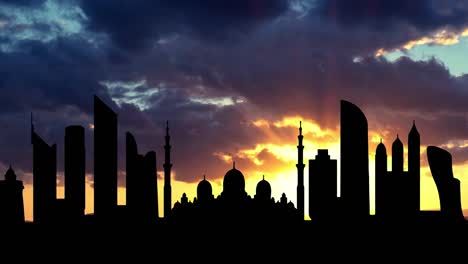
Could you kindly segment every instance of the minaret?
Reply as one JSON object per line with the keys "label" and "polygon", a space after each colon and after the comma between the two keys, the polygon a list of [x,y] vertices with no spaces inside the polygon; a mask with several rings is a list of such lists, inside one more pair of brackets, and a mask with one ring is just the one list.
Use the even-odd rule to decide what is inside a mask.
{"label": "minaret", "polygon": [[418,214],[420,210],[420,135],[417,129],[414,120],[413,125],[409,133],[408,138],[408,172],[411,179],[411,183],[410,192],[412,196],[411,207],[413,212]]}
{"label": "minaret", "polygon": [[170,153],[171,149],[169,131],[168,121],[166,122],[166,126],[165,147],[164,145],[165,153],[165,162],[163,166],[164,168],[164,217],[167,218],[170,216],[172,203],[171,200],[171,171],[172,165],[170,159]]}
{"label": "minaret", "polygon": [[303,162],[303,151],[304,147],[302,143],[303,139],[301,121],[300,122],[299,132],[298,139],[298,163],[296,164],[298,177],[297,194],[297,207],[301,221],[304,220],[304,168],[305,166]]}

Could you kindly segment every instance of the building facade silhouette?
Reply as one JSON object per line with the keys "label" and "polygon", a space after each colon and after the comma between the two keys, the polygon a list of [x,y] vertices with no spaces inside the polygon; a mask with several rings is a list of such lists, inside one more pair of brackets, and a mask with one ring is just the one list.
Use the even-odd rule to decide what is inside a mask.
{"label": "building facade silhouette", "polygon": [[390,214],[387,209],[389,205],[387,204],[391,202],[387,199],[391,194],[391,190],[387,191],[387,185],[386,181],[387,177],[387,154],[385,145],[383,144],[381,140],[376,149],[375,160],[375,215],[381,218],[385,217]]}
{"label": "building facade silhouette", "polygon": [[23,192],[24,187],[22,181],[17,180],[16,175],[10,164],[10,168],[6,171],[4,179],[0,181],[0,224],[22,224],[25,220],[24,215]]}
{"label": "building facade silhouette", "polygon": [[56,175],[57,171],[56,156],[57,150],[56,145],[49,146],[35,131],[31,114],[31,142],[33,146],[33,218],[35,223],[47,223],[53,221],[55,217],[56,193]]}
{"label": "building facade silhouette", "polygon": [[156,155],[154,151],[150,151],[144,156],[138,154],[137,144],[132,134],[128,132],[126,134],[126,204],[128,213],[131,214],[131,218],[135,218],[143,222],[148,222],[155,221],[158,217],[158,203],[156,169]]}
{"label": "building facade silhouette", "polygon": [[430,169],[438,191],[440,203],[440,207],[442,218],[449,221],[463,221],[464,219],[461,204],[460,182],[458,179],[454,178],[452,166],[452,155],[447,151],[438,147],[430,146],[427,149],[427,156]]}
{"label": "building facade silhouette", "polygon": [[415,219],[419,217],[419,202],[420,186],[419,182],[420,164],[419,157],[420,139],[414,122],[409,134],[408,139],[408,171],[404,171],[404,147],[398,135],[392,145],[392,170],[388,172],[386,167],[387,159],[385,146],[382,142],[377,146],[376,153],[376,175],[376,215],[380,217],[394,220],[398,219],[403,220]]}
{"label": "building facade silhouette", "polygon": [[412,127],[408,135],[408,173],[410,178],[408,184],[410,189],[408,193],[409,197],[409,208],[410,214],[419,215],[420,211],[420,135],[416,127],[415,121],[413,121]]}
{"label": "building facade silhouette", "polygon": [[85,172],[86,164],[85,157],[86,159],[85,146],[85,138],[84,127],[80,126],[68,126],[65,130],[64,168],[65,182],[65,198],[67,210],[70,214],[70,219],[79,220],[84,217],[85,209]]}
{"label": "building facade silhouette", "polygon": [[332,220],[337,216],[338,207],[337,188],[337,160],[331,160],[327,149],[319,149],[317,154],[315,160],[309,160],[309,215],[311,219],[315,221]]}
{"label": "building facade silhouette", "polygon": [[110,108],[98,97],[94,95],[94,213],[96,217],[106,218],[111,218],[115,212],[117,205],[117,114]]}
{"label": "building facade silhouette", "polygon": [[369,196],[369,173],[368,150],[368,129],[367,120],[363,112],[355,105],[347,101],[341,100],[340,119],[341,129],[340,133],[341,139],[341,206],[344,214],[352,220],[358,220],[369,216],[370,205]]}

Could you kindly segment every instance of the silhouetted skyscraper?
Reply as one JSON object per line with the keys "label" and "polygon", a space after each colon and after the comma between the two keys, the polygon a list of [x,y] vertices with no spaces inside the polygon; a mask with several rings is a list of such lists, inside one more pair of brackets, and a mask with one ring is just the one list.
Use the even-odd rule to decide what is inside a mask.
{"label": "silhouetted skyscraper", "polygon": [[168,120],[166,123],[166,129],[165,144],[164,148],[165,152],[165,162],[163,166],[164,168],[164,217],[169,219],[170,215],[172,206],[171,197],[171,169],[172,167],[170,155],[171,149],[170,140],[169,129]]}
{"label": "silhouetted skyscraper", "polygon": [[376,149],[375,162],[375,214],[380,217],[381,216],[385,216],[387,204],[386,203],[388,185],[387,181],[387,155],[385,146],[381,141],[378,145]]}
{"label": "silhouetted skyscraper", "polygon": [[403,154],[404,156],[403,149],[403,145],[399,138],[398,134],[397,137],[393,143],[392,146],[392,171],[395,173],[402,173],[403,171],[403,167],[404,159]]}
{"label": "silhouetted skyscraper", "polygon": [[368,151],[368,130],[367,119],[361,110],[355,105],[347,101],[342,100],[340,113],[341,117],[341,199],[345,215],[352,219],[368,217],[370,206],[369,197],[369,174]]}
{"label": "silhouetted skyscraper", "polygon": [[40,136],[35,133],[34,126],[32,119],[32,113],[31,115],[31,139],[33,147],[33,206],[34,222],[39,223],[43,223],[50,222],[54,219],[55,215],[56,185],[56,145],[49,146]]}
{"label": "silhouetted skyscraper", "polygon": [[64,170],[65,176],[65,198],[67,209],[70,213],[73,220],[78,220],[84,216],[85,204],[85,149],[84,128],[81,126],[68,126],[65,130],[65,145],[64,158],[65,166]]}
{"label": "silhouetted skyscraper", "polygon": [[5,175],[5,180],[0,181],[0,223],[5,224],[19,224],[24,223],[24,216],[23,193],[23,189],[24,189],[22,181],[16,179],[16,174],[10,166]]}
{"label": "silhouetted skyscraper", "polygon": [[297,209],[301,220],[304,220],[304,169],[305,165],[303,162],[303,148],[304,150],[303,141],[302,129],[301,122],[300,123],[298,139],[298,163],[296,164],[297,170],[298,179],[297,188]]}
{"label": "silhouetted skyscraper", "polygon": [[156,220],[158,216],[156,165],[156,156],[155,152],[149,152],[144,156],[138,154],[137,144],[132,134],[127,131],[126,135],[126,201],[128,210],[132,217],[139,220],[147,222]]}
{"label": "silhouetted skyscraper", "polygon": [[431,172],[437,187],[439,195],[440,205],[442,215],[448,220],[463,220],[463,215],[461,205],[460,185],[460,181],[453,176],[452,165],[452,157],[450,153],[440,148],[433,146],[429,146],[427,149],[427,156]]}
{"label": "silhouetted skyscraper", "polygon": [[337,205],[337,160],[331,160],[327,149],[319,149],[315,160],[309,160],[309,215],[313,221],[317,220],[330,219],[336,215]]}
{"label": "silhouetted skyscraper", "polygon": [[117,206],[117,114],[95,95],[94,98],[94,213],[96,217],[105,218],[111,217],[114,213]]}
{"label": "silhouetted skyscraper", "polygon": [[420,136],[415,124],[415,121],[413,121],[413,125],[409,133],[408,138],[408,176],[410,177],[409,182],[410,208],[417,214],[419,214],[420,208]]}

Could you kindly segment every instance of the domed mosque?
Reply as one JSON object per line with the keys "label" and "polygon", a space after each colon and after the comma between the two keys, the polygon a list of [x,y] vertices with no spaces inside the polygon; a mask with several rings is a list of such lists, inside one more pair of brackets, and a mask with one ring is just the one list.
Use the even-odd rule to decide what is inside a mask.
{"label": "domed mosque", "polygon": [[197,198],[199,202],[203,204],[206,203],[211,202],[209,201],[213,200],[212,187],[210,183],[206,179],[204,174],[202,182],[200,181],[197,187]]}
{"label": "domed mosque", "polygon": [[247,194],[245,191],[245,181],[244,176],[241,171],[237,170],[235,167],[235,161],[233,164],[233,168],[226,173],[224,177],[223,184],[223,191],[221,194],[222,199],[227,202],[238,202],[247,198]]}
{"label": "domed mosque", "polygon": [[297,212],[292,203],[288,201],[284,193],[280,201],[276,202],[272,197],[272,190],[269,182],[265,180],[265,176],[258,183],[256,187],[256,193],[253,200],[245,191],[245,179],[243,173],[237,169],[233,161],[233,167],[225,175],[223,181],[223,189],[220,195],[216,199],[213,195],[212,185],[206,179],[205,174],[202,180],[198,183],[197,190],[197,195],[192,202],[188,201],[186,194],[184,193],[180,203],[175,203],[172,213],[172,221],[210,221],[215,219],[219,219],[231,221],[247,221],[251,220],[274,221],[281,221],[297,219]]}
{"label": "domed mosque", "polygon": [[257,185],[256,190],[255,200],[261,201],[263,202],[267,202],[271,200],[271,187],[268,181],[266,181],[264,175],[263,178]]}

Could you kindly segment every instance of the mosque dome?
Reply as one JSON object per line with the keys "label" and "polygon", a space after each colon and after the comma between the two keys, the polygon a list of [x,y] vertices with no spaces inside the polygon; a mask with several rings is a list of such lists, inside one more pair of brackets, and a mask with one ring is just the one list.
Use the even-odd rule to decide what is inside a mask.
{"label": "mosque dome", "polygon": [[204,176],[202,181],[200,181],[197,187],[197,197],[199,202],[204,202],[209,200],[213,197],[212,192],[212,187],[209,181],[206,180]]}
{"label": "mosque dome", "polygon": [[264,176],[262,180],[258,182],[256,189],[256,193],[255,197],[258,199],[268,201],[271,199],[271,187],[268,181],[267,182],[264,178]]}
{"label": "mosque dome", "polygon": [[240,171],[235,168],[235,164],[234,162],[233,169],[229,170],[226,174],[223,181],[223,196],[228,199],[234,198],[234,199],[243,197],[246,195],[245,190],[245,181],[244,176],[241,171]]}

